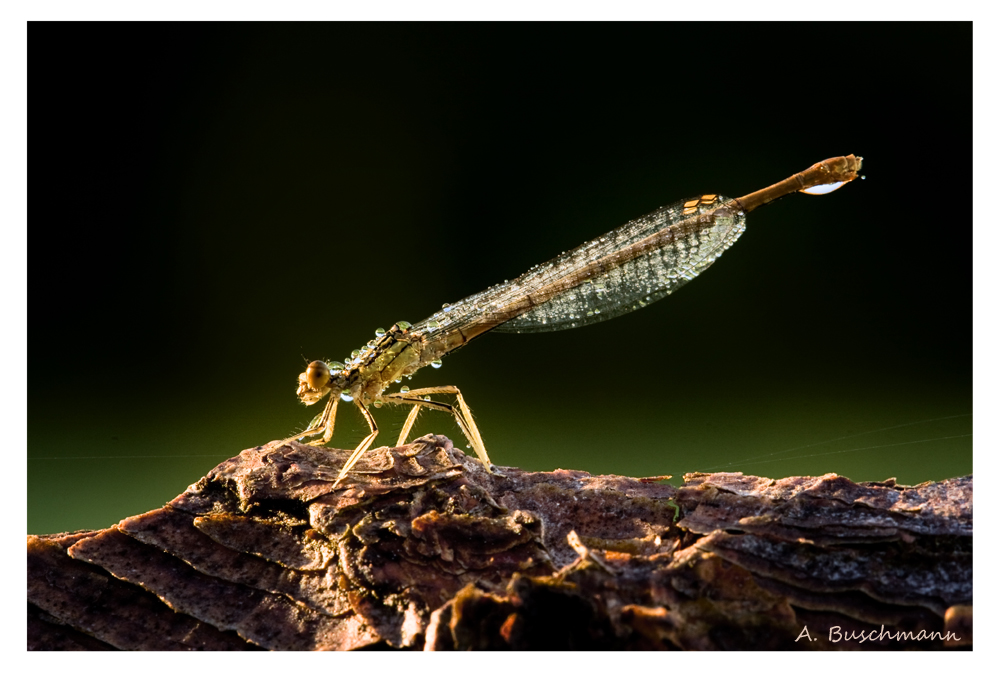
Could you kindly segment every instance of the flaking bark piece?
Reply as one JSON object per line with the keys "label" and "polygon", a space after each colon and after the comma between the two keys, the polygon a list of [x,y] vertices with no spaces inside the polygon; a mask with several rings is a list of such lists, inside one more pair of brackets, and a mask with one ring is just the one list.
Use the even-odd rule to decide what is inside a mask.
{"label": "flaking bark piece", "polygon": [[683,514],[682,527],[703,535],[719,529],[774,536],[786,540],[806,539],[818,544],[832,544],[909,538],[915,535],[954,536],[972,536],[972,476],[911,487],[896,485],[894,481],[856,484],[834,473],[816,477],[795,477],[776,480],[734,473],[714,474],[688,474],[676,497]]}
{"label": "flaking bark piece", "polygon": [[250,518],[221,514],[194,518],[193,524],[200,531],[227,548],[245,552],[276,563],[287,568],[303,571],[313,571],[326,569],[336,555],[336,546],[306,523],[277,518]]}
{"label": "flaking bark piece", "polygon": [[180,559],[133,539],[116,527],[74,544],[69,550],[70,556],[101,566],[120,579],[138,585],[155,594],[173,609],[225,630],[232,630],[251,643],[270,649],[306,650],[356,648],[376,641],[364,629],[364,624],[349,617],[340,620],[296,603],[284,595],[260,590],[198,572]]}
{"label": "flaking bark piece", "polygon": [[[536,473],[501,467],[492,474],[441,436],[426,436],[404,447],[372,449],[335,491],[332,486],[349,452],[289,443],[257,447],[221,464],[163,509],[127,519],[112,529],[46,538],[58,555],[34,559],[29,538],[29,584],[40,579],[48,605],[31,605],[29,622],[37,644],[156,649],[210,648],[208,634],[237,648],[302,649],[412,648],[855,649],[858,644],[796,641],[804,621],[859,630],[913,626],[937,632],[947,624],[963,630],[948,646],[967,647],[971,630],[971,478],[906,488],[889,481],[857,485],[837,476],[773,480],[737,474],[693,475],[680,491],[659,481],[563,470]],[[60,593],[90,598],[95,587],[115,588],[135,601],[122,614],[130,625],[113,625],[100,635],[91,629],[124,605],[52,602],[50,579],[64,575]],[[178,641],[175,627],[161,622],[168,615],[195,628]],[[861,648],[899,648],[901,643],[884,641]],[[152,648],[134,638],[150,634],[158,641]],[[940,649],[940,642],[901,645]],[[869,585],[854,583],[867,573]],[[907,579],[892,579],[894,568]],[[822,583],[832,573],[837,583]]]}
{"label": "flaking bark piece", "polygon": [[451,449],[450,440],[446,446],[437,444],[433,437],[424,437],[398,449],[379,448],[368,451],[358,462],[344,483],[345,490],[333,490],[340,467],[349,455],[349,451],[309,446],[293,442],[285,445],[272,444],[242,451],[240,455],[222,463],[171,503],[174,508],[203,515],[237,512],[248,513],[257,505],[266,503],[271,510],[284,501],[294,510],[322,496],[335,494],[334,504],[339,508],[361,503],[378,495],[457,475],[461,471],[446,448]]}
{"label": "flaking bark piece", "polygon": [[[285,595],[288,599],[330,616],[340,616],[352,611],[346,595],[340,587],[337,567],[301,570],[245,549],[256,548],[260,538],[275,534],[274,521],[237,516],[214,516],[209,518],[226,519],[226,532],[255,532],[249,543],[235,535],[223,538],[221,543],[205,534],[200,524],[205,519],[168,507],[126,519],[117,528],[139,541],[165,551],[206,575],[266,592]],[[301,534],[299,549],[303,555],[293,555],[292,532],[285,532],[276,539],[274,547],[267,552],[276,556],[275,551],[299,562],[310,559],[306,554],[316,549],[316,536],[310,536],[307,528]],[[328,560],[336,556],[335,549],[323,555]],[[334,545],[324,539],[327,548]]]}
{"label": "flaking bark piece", "polygon": [[[237,650],[256,649],[237,636],[188,615],[176,612],[151,593],[115,578],[104,569],[73,559],[67,555],[67,549],[79,542],[99,536],[100,532],[84,532],[67,535],[28,536],[28,598],[29,612],[37,621],[30,624],[28,648],[40,650],[57,649],[93,649],[95,643],[126,650]],[[50,630],[42,621],[56,627]],[[76,633],[87,637],[82,639]]]}
{"label": "flaking bark piece", "polygon": [[895,605],[925,607],[942,616],[950,605],[971,603],[972,597],[971,542],[951,541],[942,546],[946,551],[916,551],[914,545],[901,544],[874,548],[864,546],[818,547],[808,543],[788,542],[760,536],[731,534],[721,531],[716,531],[698,541],[697,546],[755,573],[808,591],[823,592],[831,601],[840,593],[846,591],[860,591],[877,601]]}
{"label": "flaking bark piece", "polygon": [[972,631],[973,605],[957,605],[949,608],[945,615],[945,629],[955,636],[946,641],[945,646],[950,647],[954,647],[971,646],[973,637]]}
{"label": "flaking bark piece", "polygon": [[431,617],[426,650],[517,650],[540,649],[580,650],[635,649],[749,649],[806,648],[806,644],[795,645],[795,613],[783,598],[758,587],[748,572],[709,553],[692,550],[676,559],[664,553],[651,557],[612,553],[599,564],[589,553],[551,577],[514,576],[502,592],[487,592],[470,584]]}
{"label": "flaking bark piece", "polygon": [[829,611],[877,626],[886,621],[898,625],[933,629],[950,606],[972,602],[972,476],[909,487],[889,481],[857,484],[834,474],[776,480],[734,473],[689,475],[676,500],[683,514],[680,526],[705,535],[695,545],[753,572],[764,586],[784,594],[799,606],[812,611]]}
{"label": "flaking bark piece", "polygon": [[29,651],[112,651],[116,648],[83,632],[79,631],[50,615],[29,602],[27,616],[27,642]]}
{"label": "flaking bark piece", "polygon": [[802,587],[784,583],[772,577],[754,574],[754,580],[758,585],[774,594],[786,598],[800,616],[817,613],[842,620],[848,619],[873,626],[890,625],[904,630],[927,631],[940,630],[941,617],[936,613],[924,607],[900,605],[880,602],[861,591],[846,591],[832,592],[828,589],[812,591]]}
{"label": "flaking bark piece", "polygon": [[538,514],[543,524],[543,539],[545,547],[555,567],[562,567],[579,557],[566,538],[574,530],[582,541],[605,549],[648,553],[670,550],[680,534],[674,522],[677,512],[671,500],[676,491],[673,486],[620,476],[593,476],[581,471],[527,472],[510,468],[501,475],[486,478],[498,503],[508,509]]}
{"label": "flaking bark piece", "polygon": [[[350,476],[343,482],[346,489],[314,499],[309,505],[311,526],[331,537],[339,536],[346,528],[356,526],[353,507],[371,509],[379,495],[410,493],[405,502],[415,505],[403,515],[396,515],[365,531],[386,527],[409,536],[409,529],[420,514],[432,512],[465,514],[490,519],[518,512],[531,513],[538,524],[539,545],[530,559],[558,568],[577,558],[565,537],[574,529],[584,541],[600,541],[610,547],[651,552],[670,545],[668,540],[679,534],[674,525],[676,510],[669,501],[676,489],[667,484],[620,476],[596,476],[580,471],[529,472],[503,466],[497,473],[487,473],[479,461],[455,449],[446,437],[427,436],[401,448],[378,450],[398,459],[378,459],[377,466],[390,468]],[[448,568],[449,549],[457,548],[488,550],[480,545],[472,546],[462,537],[452,536],[455,546],[446,546],[444,555],[435,557],[434,564]],[[410,462],[401,461],[402,457],[418,460],[423,472],[415,476]],[[499,529],[518,529],[528,521],[500,524]],[[511,563],[516,571],[526,572],[522,563]],[[439,519],[441,526],[455,524],[455,520]],[[420,538],[427,540],[425,527]],[[408,544],[410,554],[418,551]],[[498,562],[503,556],[492,556]]]}
{"label": "flaking bark piece", "polygon": [[575,527],[584,540],[623,550],[665,550],[675,511],[667,500],[674,488],[652,481],[565,471],[537,474],[507,468],[493,475],[442,437],[428,436],[400,448],[382,448],[371,451],[336,491],[332,487],[348,452],[295,444],[255,447],[220,465],[164,508],[123,520],[116,528],[83,536],[69,553],[156,597],[171,608],[269,649],[350,649],[382,642],[393,647],[421,646],[431,613],[471,582],[502,587],[515,573],[545,577],[576,556],[563,534]]}

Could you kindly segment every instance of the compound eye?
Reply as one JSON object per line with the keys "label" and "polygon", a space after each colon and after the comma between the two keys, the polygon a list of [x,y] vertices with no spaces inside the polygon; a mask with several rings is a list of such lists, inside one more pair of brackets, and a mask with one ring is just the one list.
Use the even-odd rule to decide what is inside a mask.
{"label": "compound eye", "polygon": [[306,380],[308,384],[312,389],[319,390],[327,386],[331,379],[331,375],[329,367],[325,362],[317,360],[309,364],[306,371]]}

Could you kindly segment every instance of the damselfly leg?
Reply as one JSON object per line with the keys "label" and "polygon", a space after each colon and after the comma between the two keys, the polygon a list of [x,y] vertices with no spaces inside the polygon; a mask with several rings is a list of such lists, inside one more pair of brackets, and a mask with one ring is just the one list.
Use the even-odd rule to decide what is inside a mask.
{"label": "damselfly leg", "polygon": [[333,486],[335,490],[350,471],[371,445],[377,436],[379,432],[377,425],[369,410],[361,402],[356,400],[355,403],[369,425],[371,431],[369,435],[365,437],[353,452],[342,468]]}
{"label": "damselfly leg", "polygon": [[330,398],[323,412],[315,418],[307,429],[281,441],[279,445],[283,445],[293,441],[303,442],[306,438],[323,433],[322,439],[309,441],[305,444],[319,446],[324,445],[332,439],[337,408],[340,399],[336,396]]}
{"label": "damselfly leg", "polygon": [[[382,402],[397,404],[406,404],[414,406],[408,416],[397,442],[398,445],[404,445],[421,407],[439,410],[453,415],[463,433],[488,471],[492,468],[486,449],[467,403],[458,388],[454,386],[439,386],[412,390],[405,393],[395,393],[382,396]],[[450,394],[455,396],[459,407],[422,398],[433,394]]]}

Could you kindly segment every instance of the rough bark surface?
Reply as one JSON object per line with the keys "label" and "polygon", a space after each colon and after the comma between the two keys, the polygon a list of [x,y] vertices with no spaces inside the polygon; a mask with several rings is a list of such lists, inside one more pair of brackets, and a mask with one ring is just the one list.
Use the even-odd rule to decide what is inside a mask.
{"label": "rough bark surface", "polygon": [[399,448],[371,450],[337,491],[332,486],[347,452],[292,443],[252,448],[221,464],[162,509],[126,519],[106,530],[28,537],[28,648],[41,650],[166,649],[210,650],[433,649],[925,649],[972,647],[972,476],[906,488],[891,481],[856,484],[835,474],[774,480],[735,473],[688,474],[681,489],[653,479],[592,475],[580,471],[528,472],[506,467],[491,475],[442,436],[431,435]]}

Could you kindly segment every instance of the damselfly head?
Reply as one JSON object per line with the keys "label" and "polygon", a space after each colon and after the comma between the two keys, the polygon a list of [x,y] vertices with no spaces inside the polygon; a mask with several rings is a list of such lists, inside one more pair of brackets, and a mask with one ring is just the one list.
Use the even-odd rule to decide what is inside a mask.
{"label": "damselfly head", "polygon": [[333,371],[327,363],[318,360],[309,364],[306,371],[299,375],[299,385],[297,391],[297,395],[304,404],[309,405],[317,402],[329,393],[335,384],[335,379],[340,371]]}
{"label": "damselfly head", "polygon": [[332,374],[328,364],[320,360],[316,360],[309,364],[305,372],[306,380],[310,388],[319,390],[326,387],[332,378]]}

